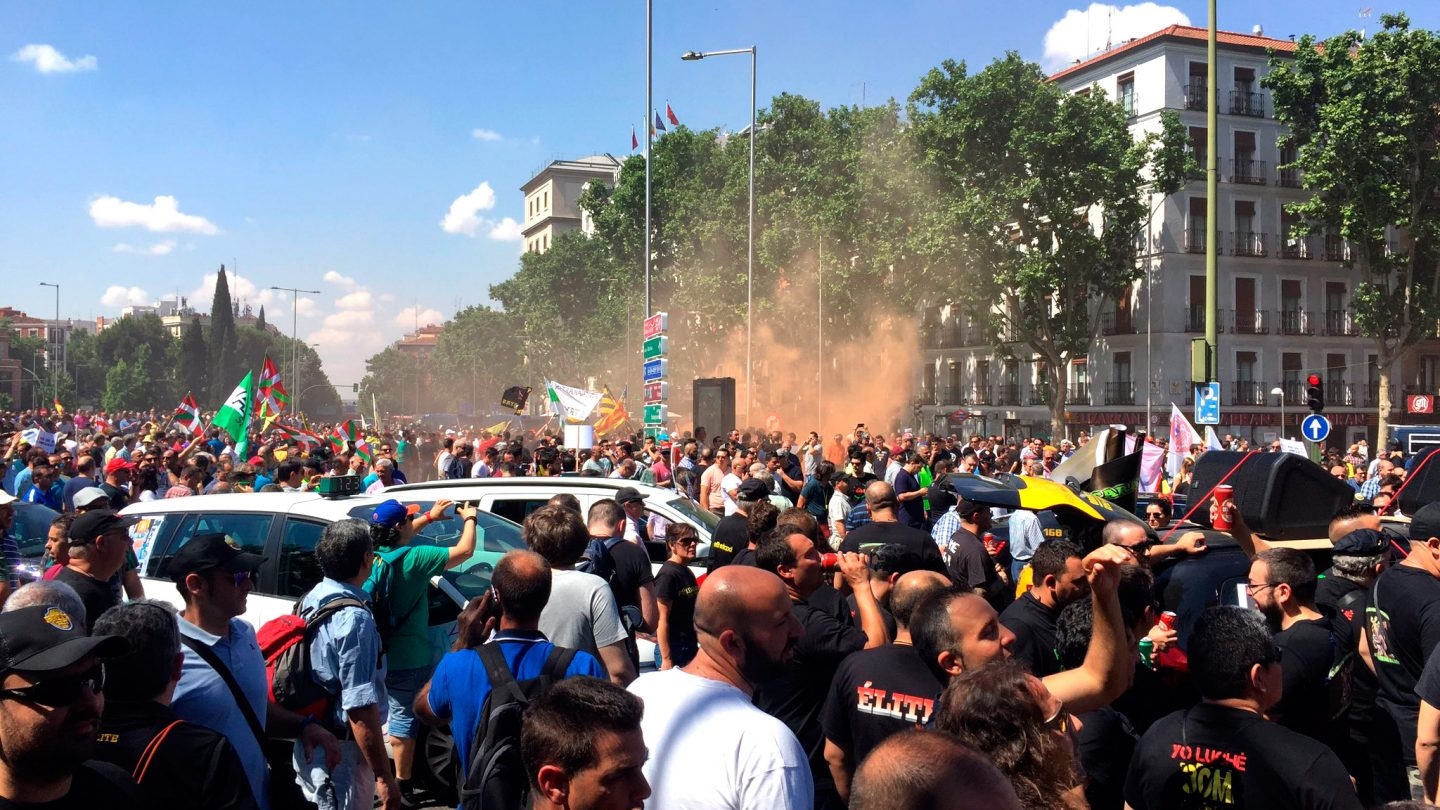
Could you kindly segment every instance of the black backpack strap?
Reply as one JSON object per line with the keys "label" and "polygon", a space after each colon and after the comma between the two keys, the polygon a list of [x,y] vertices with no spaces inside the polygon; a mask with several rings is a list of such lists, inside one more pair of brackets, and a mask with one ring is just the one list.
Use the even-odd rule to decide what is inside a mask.
{"label": "black backpack strap", "polygon": [[492,693],[504,691],[513,699],[523,703],[527,700],[511,672],[498,642],[480,645],[476,650],[485,665],[491,688]]}
{"label": "black backpack strap", "polygon": [[219,658],[210,647],[203,642],[181,633],[180,637],[182,642],[193,651],[219,675],[229,689],[237,705],[261,748],[265,747],[267,737],[251,705],[229,669]]}
{"label": "black backpack strap", "polygon": [[552,644],[551,649],[541,670],[540,677],[552,680],[563,679],[574,658],[576,650],[571,648],[567,648]]}
{"label": "black backpack strap", "polygon": [[366,603],[352,597],[336,597],[325,602],[308,612],[299,613],[306,621],[306,636],[308,640],[320,626],[333,615],[346,608],[360,608],[368,611],[369,607]]}

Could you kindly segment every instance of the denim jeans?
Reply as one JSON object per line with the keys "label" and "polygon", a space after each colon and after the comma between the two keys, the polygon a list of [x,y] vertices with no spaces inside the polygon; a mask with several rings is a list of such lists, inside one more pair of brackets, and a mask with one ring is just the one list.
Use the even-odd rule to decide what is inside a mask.
{"label": "denim jeans", "polygon": [[293,760],[299,784],[306,799],[316,804],[319,810],[372,810],[375,796],[375,776],[354,740],[340,741],[342,757],[340,764],[332,771],[326,771],[323,750],[315,748],[313,763],[305,761],[303,745],[297,741],[294,748]]}

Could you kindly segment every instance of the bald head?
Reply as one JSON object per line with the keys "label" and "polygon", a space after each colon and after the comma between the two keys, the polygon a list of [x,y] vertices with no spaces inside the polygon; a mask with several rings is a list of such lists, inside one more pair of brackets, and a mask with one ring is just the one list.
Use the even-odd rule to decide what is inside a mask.
{"label": "bald head", "polygon": [[876,480],[867,485],[865,489],[865,501],[872,514],[878,509],[898,509],[898,503],[893,487],[882,480]]}
{"label": "bald head", "polygon": [[1372,512],[1362,512],[1358,510],[1346,510],[1333,518],[1328,528],[1328,535],[1332,544],[1349,534],[1360,529],[1380,530],[1381,524],[1380,518]]}
{"label": "bald head", "polygon": [[908,628],[915,608],[928,594],[948,588],[951,583],[947,576],[934,571],[918,570],[902,574],[889,592],[890,610],[896,621],[898,626]]}
{"label": "bald head", "polygon": [[746,565],[727,565],[715,570],[707,576],[698,594],[695,609],[695,627],[700,634],[717,637],[727,630],[743,631],[750,623],[757,607],[771,605],[776,599],[783,600],[788,611],[789,599],[783,582],[775,573]]}
{"label": "bald head", "polygon": [[853,780],[849,807],[853,810],[907,810],[918,807],[940,810],[1020,810],[1021,803],[1004,775],[983,757],[946,734],[931,730],[910,730],[891,736],[874,749],[859,767]]}
{"label": "bald head", "polygon": [[551,567],[547,560],[538,553],[527,550],[513,550],[504,555],[496,565],[492,577],[492,585],[500,600],[502,612],[506,619],[519,624],[538,624],[541,613],[548,602],[552,585]]}

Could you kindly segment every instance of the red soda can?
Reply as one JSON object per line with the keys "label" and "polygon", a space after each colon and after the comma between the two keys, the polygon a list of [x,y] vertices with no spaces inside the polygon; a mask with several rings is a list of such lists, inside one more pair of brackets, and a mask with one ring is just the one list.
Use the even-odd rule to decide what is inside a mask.
{"label": "red soda can", "polygon": [[1159,618],[1159,623],[1168,630],[1174,630],[1177,614],[1172,611],[1163,611]]}
{"label": "red soda can", "polygon": [[1232,528],[1230,522],[1225,515],[1225,503],[1233,498],[1233,487],[1226,484],[1216,485],[1213,491],[1213,504],[1214,512],[1212,525],[1215,530],[1228,531]]}
{"label": "red soda can", "polygon": [[833,571],[838,569],[839,558],[838,554],[832,552],[822,554],[821,559],[822,569],[829,571]]}

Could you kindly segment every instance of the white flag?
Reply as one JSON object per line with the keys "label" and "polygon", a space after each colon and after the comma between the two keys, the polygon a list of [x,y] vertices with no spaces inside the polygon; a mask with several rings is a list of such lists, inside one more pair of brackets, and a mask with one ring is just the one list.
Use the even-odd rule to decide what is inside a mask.
{"label": "white flag", "polygon": [[574,424],[584,422],[599,403],[603,396],[603,392],[595,392],[563,385],[552,381],[546,381],[552,414],[563,417]]}
{"label": "white flag", "polygon": [[1203,439],[1176,405],[1172,402],[1172,411],[1170,419],[1170,438],[1166,464],[1167,475],[1173,479],[1179,473],[1183,459],[1188,453],[1191,446],[1195,444],[1204,444]]}

